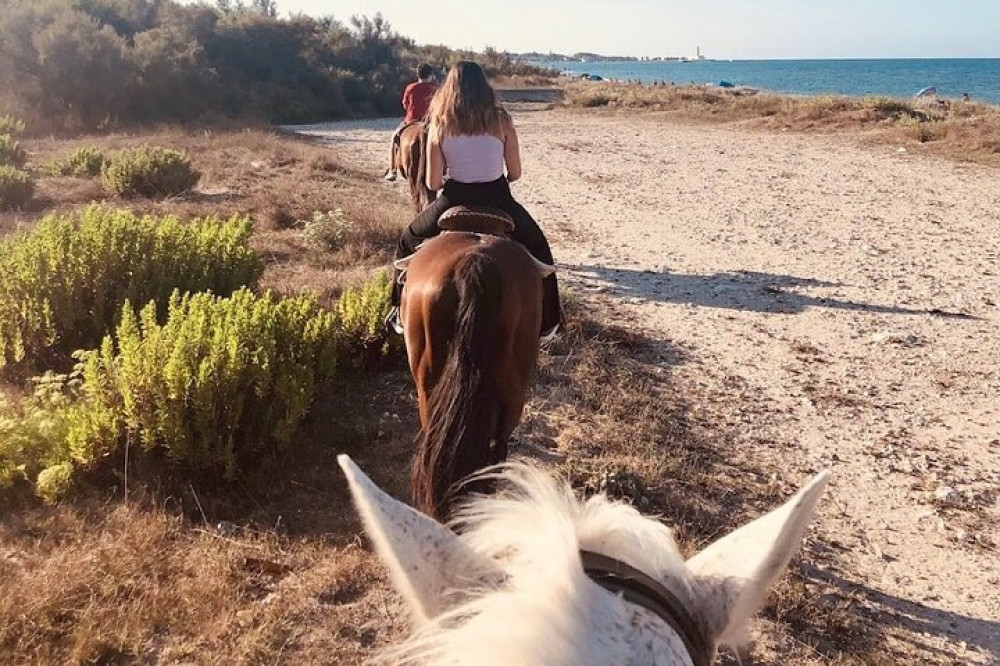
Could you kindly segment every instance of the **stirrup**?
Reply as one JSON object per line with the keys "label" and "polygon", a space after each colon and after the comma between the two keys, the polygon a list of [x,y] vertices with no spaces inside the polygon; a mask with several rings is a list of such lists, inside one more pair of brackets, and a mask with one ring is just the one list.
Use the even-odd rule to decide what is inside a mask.
{"label": "stirrup", "polygon": [[544,346],[550,343],[554,340],[558,333],[560,329],[560,324],[557,324],[550,329],[540,334],[539,341],[539,346]]}
{"label": "stirrup", "polygon": [[384,321],[386,328],[391,330],[400,335],[404,334],[404,328],[400,320],[399,307],[394,306],[389,313]]}

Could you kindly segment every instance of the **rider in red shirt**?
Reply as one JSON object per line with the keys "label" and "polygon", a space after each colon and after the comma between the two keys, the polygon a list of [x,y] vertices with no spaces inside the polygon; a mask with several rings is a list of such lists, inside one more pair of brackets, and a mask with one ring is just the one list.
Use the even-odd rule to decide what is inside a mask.
{"label": "rider in red shirt", "polygon": [[402,103],[405,113],[404,119],[393,135],[391,147],[391,156],[390,167],[386,172],[384,178],[389,181],[395,180],[397,176],[393,160],[399,140],[400,133],[407,125],[421,120],[427,112],[432,98],[437,89],[437,85],[433,81],[433,70],[431,66],[422,62],[417,69],[418,81],[410,83],[406,88],[402,97]]}

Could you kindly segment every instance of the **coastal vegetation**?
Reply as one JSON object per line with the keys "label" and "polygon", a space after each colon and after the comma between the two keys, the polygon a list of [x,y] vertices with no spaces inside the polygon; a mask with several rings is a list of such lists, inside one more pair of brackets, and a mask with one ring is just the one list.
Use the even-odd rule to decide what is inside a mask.
{"label": "coastal vegetation", "polygon": [[[493,50],[482,54],[415,45],[379,19],[278,19],[271,1],[185,5],[166,0],[0,1],[0,109],[21,114],[0,119],[9,161],[0,172],[0,358],[0,652],[13,663],[360,662],[402,627],[376,563],[357,542],[358,527],[332,457],[348,451],[384,486],[404,497],[406,468],[417,423],[401,341],[384,333],[391,251],[410,207],[329,149],[254,125],[397,112],[399,91],[418,59],[445,65],[469,56],[484,62],[493,76],[546,76]],[[544,356],[519,445],[545,456],[560,437],[557,467],[584,493],[604,491],[666,516],[687,552],[783,493],[779,472],[742,457],[725,425],[708,421],[698,389],[675,379],[669,369],[685,355],[663,356],[663,344],[612,324],[569,291],[567,329]],[[852,590],[810,575],[816,554],[807,554],[766,609],[763,663],[886,664],[906,661],[889,649],[876,619],[855,611]],[[837,129],[826,121],[839,112],[846,127],[946,127],[947,118],[927,120],[905,101],[817,102],[814,111],[746,97],[741,110],[696,89],[677,102],[633,103],[629,87],[570,87],[571,105],[657,112],[679,119],[774,124],[796,121],[792,129]],[[45,130],[94,130],[85,136],[42,135]]]}
{"label": "coastal vegetation", "polygon": [[[105,129],[141,123],[239,120],[272,123],[287,123],[398,114],[400,90],[413,76],[414,65],[423,60],[444,68],[465,57],[481,62],[490,75],[530,75],[546,71],[517,61],[491,48],[482,53],[419,45],[394,31],[381,16],[349,18],[278,17],[276,3],[268,0],[247,3],[219,0],[214,6],[163,0],[11,0],[0,3],[0,114],[11,113],[25,120],[29,132],[53,129]],[[8,133],[0,122],[0,137]]]}
{"label": "coastal vegetation", "polygon": [[193,168],[188,157],[179,151],[158,147],[144,145],[112,154],[101,167],[103,182],[109,192],[124,198],[135,197],[161,198],[177,195],[187,191],[195,186],[202,175]]}
{"label": "coastal vegetation", "polygon": [[91,207],[78,214],[48,216],[33,230],[0,241],[0,278],[5,286],[0,295],[0,368],[9,363],[40,363],[65,361],[75,349],[96,347],[118,320],[125,300],[141,306],[155,300],[165,308],[167,299],[176,288],[186,292],[208,291],[225,295],[242,286],[254,284],[264,268],[248,244],[252,224],[244,216],[223,221],[212,217],[183,222],[175,217],[139,217],[128,211]]}
{"label": "coastal vegetation", "polygon": [[29,174],[21,169],[27,160],[27,153],[19,142],[19,138],[24,129],[24,123],[20,119],[5,115],[0,115],[0,210],[23,207],[30,200],[34,190],[34,182]]}
{"label": "coastal vegetation", "polygon": [[[326,659],[360,662],[398,630],[377,564],[354,540],[358,530],[332,456],[347,450],[401,497],[417,420],[400,340],[386,337],[382,323],[388,308],[386,263],[409,205],[323,147],[276,133],[254,130],[160,131],[27,140],[27,169],[37,175],[38,195],[27,210],[0,212],[5,248],[49,259],[48,284],[24,282],[23,299],[48,302],[38,351],[0,372],[0,568],[0,651],[15,661],[161,663],[196,658],[250,663]],[[766,469],[731,475],[727,439],[692,417],[698,397],[657,373],[659,355],[651,341],[595,318],[570,291],[567,330],[542,358],[534,399],[523,428],[526,446],[548,448],[558,432],[566,455],[558,467],[584,492],[605,491],[667,515],[688,549],[774,498]],[[769,636],[795,631],[797,663],[869,663],[878,633],[849,609],[844,593],[797,568],[767,611]],[[145,145],[164,146],[184,154],[200,174],[199,191],[168,198],[114,199],[94,178],[65,176],[41,167],[74,154],[107,155]],[[71,294],[42,298],[58,286],[90,283],[105,315],[84,341],[46,333],[88,307]],[[125,231],[175,250],[128,253],[131,263],[110,260],[106,252]],[[169,278],[176,262],[242,275],[240,279],[192,284]],[[130,270],[157,288],[154,293],[126,289]],[[3,284],[19,284],[31,276],[18,272]]]}
{"label": "coastal vegetation", "polygon": [[43,168],[53,175],[84,177],[92,177],[100,174],[107,160],[104,154],[98,149],[88,146],[83,146],[74,150],[66,157],[55,160]]}
{"label": "coastal vegetation", "polygon": [[688,122],[729,123],[781,131],[859,133],[871,141],[907,146],[959,160],[1000,166],[1000,108],[976,102],[907,100],[887,97],[796,96],[771,94],[709,86],[648,85],[607,82],[574,82],[565,84],[565,105],[577,108],[651,113],[668,120]]}
{"label": "coastal vegetation", "polygon": [[34,189],[34,182],[28,173],[10,165],[0,164],[0,209],[19,208],[27,204],[31,199]]}

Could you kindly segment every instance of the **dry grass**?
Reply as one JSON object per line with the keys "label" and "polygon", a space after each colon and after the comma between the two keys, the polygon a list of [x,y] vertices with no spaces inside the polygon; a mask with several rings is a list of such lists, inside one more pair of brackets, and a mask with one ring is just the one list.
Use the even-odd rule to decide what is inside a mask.
{"label": "dry grass", "polygon": [[[9,505],[0,524],[0,651],[4,663],[70,664],[101,663],[269,664],[278,663],[361,663],[380,644],[396,637],[406,627],[401,611],[376,562],[356,538],[360,529],[333,457],[347,450],[373,473],[380,484],[401,495],[414,423],[410,416],[407,375],[394,371],[332,392],[315,412],[295,454],[268,471],[227,488],[170,484],[169,480],[132,478],[129,499],[124,499],[122,481],[96,480],[64,506]],[[406,406],[399,419],[390,411]]]}
{"label": "dry grass", "polygon": [[535,88],[540,87],[557,87],[559,83],[558,77],[553,77],[536,75],[534,76],[499,76],[491,78],[490,82],[495,88],[502,89]]}
{"label": "dry grass", "polygon": [[[601,490],[632,502],[645,512],[659,515],[673,528],[684,553],[690,555],[749,520],[777,506],[795,490],[777,469],[761,468],[719,411],[732,406],[673,380],[673,369],[687,362],[684,353],[663,340],[651,340],[620,328],[589,319],[587,307],[574,303],[567,333],[542,361],[538,384],[521,428],[521,453],[547,462],[570,479],[585,494]],[[862,584],[852,580],[834,542],[825,536],[820,523],[806,542],[805,550],[773,591],[757,627],[760,639],[742,663],[850,666],[914,663],[939,664],[950,663],[925,642],[926,637],[896,617],[900,610]],[[723,663],[736,664],[735,656],[728,655]]]}
{"label": "dry grass", "polygon": [[[401,365],[330,390],[314,413],[294,453],[258,475],[226,487],[204,487],[131,474],[127,499],[122,474],[90,480],[73,500],[56,507],[8,503],[0,517],[0,663],[198,664],[359,663],[406,630],[405,618],[375,559],[358,539],[359,527],[333,457],[348,451],[380,485],[403,497],[416,420],[411,381]],[[587,305],[569,293],[570,324],[564,336],[545,354],[514,452],[545,462],[568,476],[584,493],[602,490],[631,500],[675,526],[685,552],[692,552],[747,519],[777,505],[791,490],[777,470],[758,469],[697,392],[676,382],[671,369],[685,362],[684,354],[661,340],[650,340],[592,319]],[[371,175],[354,173],[326,149],[266,132],[185,133],[167,130],[150,135],[28,142],[35,166],[87,143],[106,149],[146,142],[187,150],[204,176],[197,194],[161,202],[128,202],[142,210],[193,215],[251,212],[258,226],[254,241],[269,259],[267,285],[288,292],[309,288],[332,294],[387,262],[398,229],[410,214],[403,194],[388,196]],[[885,623],[880,607],[838,571],[838,559],[819,533],[772,597],[754,656],[756,664],[842,665],[935,662],[899,624]],[[340,206],[357,225],[345,248],[332,254],[306,246],[299,223],[314,212]],[[73,179],[42,179],[45,209],[68,210],[85,204],[94,184]],[[6,214],[0,221],[30,226],[43,209],[27,214]]]}
{"label": "dry grass", "polygon": [[829,96],[801,97],[766,94],[746,94],[740,91],[700,86],[679,86],[669,85],[646,87],[635,84],[602,83],[568,83],[566,104],[581,108],[607,108],[655,112],[670,119],[688,122],[737,123],[743,126],[787,131],[860,134],[868,141],[911,147],[946,158],[1000,166],[1000,108],[980,103],[950,102],[946,108],[931,102],[914,102],[883,97],[855,98]]}
{"label": "dry grass", "polygon": [[5,546],[2,563],[4,596],[0,599],[0,650],[18,663],[226,663],[274,663],[299,656],[326,654],[359,657],[351,638],[369,628],[369,644],[399,623],[394,613],[386,611],[380,573],[358,545],[315,538],[283,538],[272,532],[224,535],[215,530],[194,528],[174,512],[161,507],[119,503],[114,506],[95,505],[22,515],[18,525],[4,525],[0,531]]}
{"label": "dry grass", "polygon": [[[300,454],[266,478],[248,479],[243,487],[165,492],[146,488],[139,500],[99,495],[61,507],[21,509],[0,523],[0,650],[25,663],[357,663],[406,630],[405,618],[376,561],[355,539],[359,528],[333,461],[335,452],[350,451],[377,482],[403,497],[414,420],[408,377],[399,371],[353,387],[354,402],[332,396],[314,419]],[[695,407],[699,398],[673,384],[670,368],[685,359],[666,345],[582,318],[577,311],[566,335],[544,359],[515,452],[546,462],[569,477],[585,493],[600,490],[631,500],[675,526],[683,548],[689,553],[784,499],[790,490],[772,471],[756,469],[732,450],[724,431],[712,437],[706,414]],[[835,559],[810,553],[800,560],[772,596],[753,656],[755,664],[845,665],[934,662],[909,646],[896,652],[885,647],[886,626],[849,589],[818,572],[836,571]]]}
{"label": "dry grass", "polygon": [[[358,663],[371,654],[374,645],[402,629],[395,601],[370,555],[359,546],[357,524],[333,456],[347,450],[400,495],[414,427],[407,377],[398,363],[376,378],[358,378],[349,386],[334,387],[322,399],[295,452],[280,465],[231,487],[194,487],[168,479],[144,477],[141,470],[130,469],[130,496],[126,501],[122,474],[91,478],[73,500],[57,507],[43,507],[29,499],[0,498],[0,582],[0,663],[345,663]],[[43,214],[75,210],[96,201],[151,213],[193,216],[251,214],[255,225],[253,243],[268,263],[262,285],[286,293],[311,290],[332,298],[388,263],[400,228],[411,215],[407,199],[375,184],[377,174],[358,173],[341,164],[328,149],[284,135],[254,130],[191,134],[174,128],[150,133],[26,141],[41,193],[30,211],[0,213],[0,232],[32,227]],[[203,177],[194,193],[162,201],[108,199],[97,180],[46,176],[40,166],[85,144],[110,151],[144,142],[188,151]],[[310,245],[301,226],[314,212],[342,208],[353,227],[346,245],[334,253]],[[24,388],[0,384],[0,393],[16,398]]]}
{"label": "dry grass", "polygon": [[[127,206],[142,213],[175,214],[185,218],[207,215],[250,214],[256,227],[253,242],[268,264],[262,285],[285,294],[308,288],[328,298],[336,295],[345,287],[354,286],[371,273],[372,267],[387,264],[399,232],[410,215],[405,199],[385,196],[385,190],[371,185],[378,174],[360,173],[340,163],[330,149],[297,138],[263,130],[241,130],[191,132],[180,129],[163,129],[149,133],[27,140],[29,168],[37,177],[38,193],[29,210],[0,212],[0,234],[18,228],[31,228],[44,213],[76,210],[94,201]],[[115,201],[106,194],[98,179],[47,176],[42,166],[82,146],[93,146],[107,152],[145,143],[187,151],[202,177],[194,192],[161,201],[143,200]],[[340,252],[332,253],[308,244],[301,227],[317,211],[324,212],[341,207],[352,226],[351,240]]]}

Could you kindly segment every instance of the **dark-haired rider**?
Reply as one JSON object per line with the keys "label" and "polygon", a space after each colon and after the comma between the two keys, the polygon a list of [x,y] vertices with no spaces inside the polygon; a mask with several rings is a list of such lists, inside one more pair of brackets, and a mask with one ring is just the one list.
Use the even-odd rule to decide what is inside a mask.
{"label": "dark-haired rider", "polygon": [[398,147],[401,132],[406,126],[423,118],[426,114],[433,96],[437,89],[437,85],[433,82],[434,73],[433,69],[428,63],[421,63],[417,68],[417,74],[418,80],[409,84],[404,91],[402,98],[402,103],[405,113],[403,121],[393,134],[391,146],[390,166],[385,173],[384,179],[388,181],[394,181],[398,176],[392,159]]}

